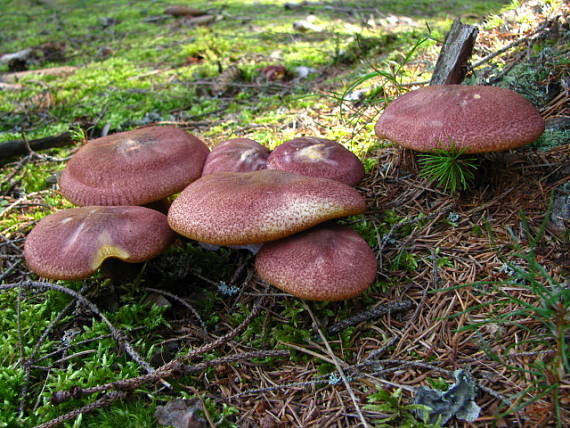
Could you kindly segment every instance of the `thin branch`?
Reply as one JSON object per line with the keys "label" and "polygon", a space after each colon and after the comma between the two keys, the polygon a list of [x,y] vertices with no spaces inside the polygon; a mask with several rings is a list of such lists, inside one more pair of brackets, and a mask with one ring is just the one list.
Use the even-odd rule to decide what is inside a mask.
{"label": "thin branch", "polygon": [[303,305],[308,312],[318,333],[322,340],[329,354],[332,359],[337,370],[340,375],[352,401],[354,405],[359,418],[364,428],[368,428],[370,426],[367,422],[361,410],[360,405],[357,398],[354,393],[346,375],[341,365],[338,360],[338,357],[335,355],[319,325],[316,318],[307,303],[303,300]]}
{"label": "thin branch", "polygon": [[134,349],[126,340],[124,334],[113,326],[110,322],[99,310],[93,303],[77,292],[57,284],[32,281],[23,281],[25,282],[0,285],[0,290],[31,288],[39,288],[55,290],[73,297],[87,307],[100,318],[105,323],[112,333],[114,338],[128,355],[148,373],[152,373],[154,370]]}
{"label": "thin branch", "polygon": [[524,37],[518,39],[512,42],[500,49],[490,54],[473,64],[468,68],[470,72],[471,71],[476,68],[496,57],[517,46],[525,42],[538,38],[540,34],[544,32],[550,26],[554,20],[544,22],[532,33]]}
{"label": "thin branch", "polygon": [[328,327],[327,331],[329,335],[335,334],[347,328],[358,324],[365,321],[370,321],[378,318],[384,315],[395,312],[399,312],[407,310],[412,306],[412,300],[404,300],[399,302],[392,302],[380,305],[376,307],[356,314],[348,318],[335,323]]}
{"label": "thin branch", "polygon": [[151,373],[135,377],[86,388],[82,388],[76,387],[66,391],[56,391],[52,397],[52,402],[59,403],[78,397],[109,390],[132,390],[137,388],[146,383],[157,382],[164,378],[179,375],[188,369],[182,362],[211,351],[216,348],[226,343],[241,333],[260,312],[262,307],[263,299],[259,299],[250,313],[242,323],[225,335],[196,349],[163,365]]}
{"label": "thin branch", "polygon": [[113,391],[106,394],[101,398],[85,406],[81,407],[49,421],[33,428],[51,428],[70,420],[74,419],[81,415],[89,413],[95,410],[110,406],[114,402],[127,396],[127,392],[121,391]]}

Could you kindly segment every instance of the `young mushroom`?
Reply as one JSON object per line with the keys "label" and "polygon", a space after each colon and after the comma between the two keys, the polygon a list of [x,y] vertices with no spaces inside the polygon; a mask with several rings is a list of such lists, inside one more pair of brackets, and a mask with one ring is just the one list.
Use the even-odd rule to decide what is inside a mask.
{"label": "young mushroom", "polygon": [[60,210],[43,218],[27,236],[24,246],[24,257],[29,268],[41,277],[64,280],[90,277],[108,258],[116,258],[129,263],[138,263],[155,257],[165,250],[175,237],[174,232],[169,228],[164,214],[148,208],[136,206],[92,206]]}
{"label": "young mushroom", "polygon": [[438,149],[452,149],[465,154],[481,153],[506,150],[519,147],[534,141],[544,132],[544,121],[535,107],[522,96],[509,89],[489,86],[437,85],[421,88],[404,94],[391,103],[384,111],[375,126],[375,132],[378,137],[393,141],[407,148],[423,152],[428,152]]}
{"label": "young mushroom", "polygon": [[172,204],[168,213],[168,221],[172,229],[182,235],[198,241],[219,245],[246,245],[272,241],[298,232],[330,219],[358,214],[365,210],[365,199],[352,187],[336,181],[323,178],[308,177],[283,171],[265,169],[246,173],[217,173],[204,176],[187,187]]}
{"label": "young mushroom", "polygon": [[362,164],[356,156],[342,145],[331,140],[313,137],[299,137],[281,144],[270,154],[267,162],[269,169],[276,169],[313,177],[319,177],[332,179],[353,186],[359,183],[364,176],[364,169]]}
{"label": "young mushroom", "polygon": [[202,141],[179,128],[154,126],[115,134],[90,141],[79,149],[68,162],[59,180],[60,191],[66,199],[79,206],[104,205],[143,205],[158,201],[180,191],[190,183],[200,177],[209,149]]}
{"label": "young mushroom", "polygon": [[202,173],[203,176],[218,172],[249,172],[267,168],[267,159],[270,153],[268,149],[257,142],[247,138],[235,138],[224,141],[213,148],[211,152],[207,156]]}
{"label": "young mushroom", "polygon": [[349,227],[337,225],[323,225],[280,240],[264,244],[256,256],[255,267],[261,278],[280,289],[300,298],[319,301],[335,301],[347,299],[358,295],[365,291],[375,280],[377,265],[375,255],[364,239]]}

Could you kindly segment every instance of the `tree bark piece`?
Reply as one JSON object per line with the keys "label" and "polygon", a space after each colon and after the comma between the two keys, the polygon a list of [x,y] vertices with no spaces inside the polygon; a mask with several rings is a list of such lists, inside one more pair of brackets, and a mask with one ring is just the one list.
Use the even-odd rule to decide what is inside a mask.
{"label": "tree bark piece", "polygon": [[70,132],[66,132],[56,136],[52,136],[28,141],[20,140],[16,140],[0,143],[0,160],[14,156],[26,154],[29,152],[28,146],[33,151],[37,151],[44,150],[56,147],[61,147],[73,144],[74,141]]}
{"label": "tree bark piece", "polygon": [[462,24],[458,17],[454,22],[449,32],[446,37],[431,78],[430,85],[456,84],[460,84],[463,80],[467,71],[467,63],[471,55],[478,33],[478,28],[467,24]]}

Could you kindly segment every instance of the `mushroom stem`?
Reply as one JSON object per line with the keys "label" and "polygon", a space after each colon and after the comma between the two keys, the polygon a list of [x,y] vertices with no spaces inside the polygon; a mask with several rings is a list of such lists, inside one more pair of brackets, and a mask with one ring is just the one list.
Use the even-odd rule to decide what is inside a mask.
{"label": "mushroom stem", "polygon": [[156,201],[143,205],[144,207],[152,209],[166,215],[170,206],[171,202],[168,198],[163,198],[163,199]]}
{"label": "mushroom stem", "polygon": [[113,285],[118,286],[135,282],[144,267],[144,263],[129,263],[116,258],[108,258],[102,263],[101,268],[103,275],[111,281]]}

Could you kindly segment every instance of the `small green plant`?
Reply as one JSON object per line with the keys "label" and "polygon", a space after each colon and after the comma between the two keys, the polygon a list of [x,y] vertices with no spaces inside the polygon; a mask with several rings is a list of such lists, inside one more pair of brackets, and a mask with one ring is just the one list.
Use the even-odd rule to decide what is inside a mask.
{"label": "small green plant", "polygon": [[380,413],[385,416],[381,419],[374,420],[374,426],[379,428],[396,426],[414,428],[421,428],[425,427],[436,428],[440,426],[439,424],[430,424],[425,421],[418,420],[415,415],[415,411],[419,410],[423,410],[425,415],[429,414],[429,407],[423,405],[413,404],[407,404],[403,403],[402,389],[398,389],[392,392],[377,387],[377,391],[369,395],[367,399],[368,404],[362,407],[367,410]]}
{"label": "small green plant", "polygon": [[473,157],[466,157],[463,150],[458,149],[453,145],[448,149],[435,149],[432,153],[428,153],[419,155],[419,162],[421,169],[420,175],[425,177],[439,187],[453,194],[460,190],[467,190],[474,178],[474,172],[477,166],[477,160]]}
{"label": "small green plant", "polygon": [[[526,254],[515,254],[521,259],[521,263],[505,263],[500,270],[509,277],[502,281],[485,281],[454,287],[455,288],[472,287],[478,294],[493,295],[493,300],[470,308],[456,315],[462,315],[485,309],[486,314],[484,320],[471,323],[460,330],[478,330],[486,325],[503,326],[515,326],[529,337],[520,344],[530,349],[542,349],[553,350],[548,358],[539,358],[527,368],[517,366],[509,362],[508,355],[501,356],[489,346],[482,347],[491,359],[503,362],[510,370],[517,371],[533,381],[531,385],[513,397],[513,405],[505,409],[501,417],[521,410],[538,400],[550,398],[553,411],[552,419],[556,422],[556,426],[562,427],[561,420],[563,406],[561,402],[562,390],[562,381],[570,372],[570,339],[568,335],[570,331],[570,288],[550,275],[542,265],[538,263],[533,251]],[[530,320],[541,325],[540,329],[520,320]],[[534,296],[532,299],[523,299],[524,294]],[[508,348],[504,353],[509,354],[514,349]],[[516,309],[503,310],[515,305]],[[484,341],[482,332],[479,337]]]}

